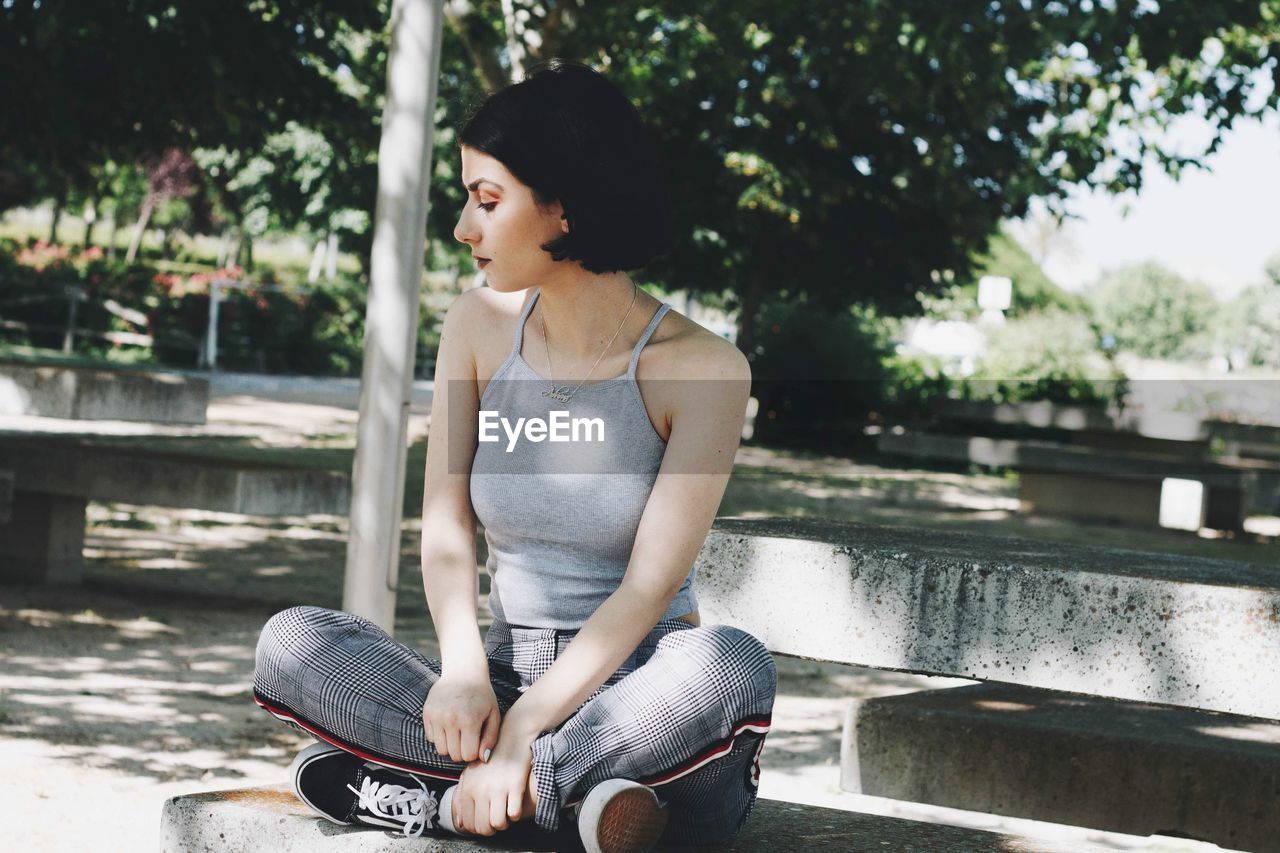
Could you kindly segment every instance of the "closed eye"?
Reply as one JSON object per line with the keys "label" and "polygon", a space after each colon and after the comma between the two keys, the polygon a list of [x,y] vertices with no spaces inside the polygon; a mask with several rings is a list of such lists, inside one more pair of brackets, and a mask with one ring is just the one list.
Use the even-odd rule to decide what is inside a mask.
{"label": "closed eye", "polygon": [[487,203],[481,203],[477,205],[478,208],[483,209],[487,212],[491,212],[494,207],[496,206],[496,202],[491,202]]}

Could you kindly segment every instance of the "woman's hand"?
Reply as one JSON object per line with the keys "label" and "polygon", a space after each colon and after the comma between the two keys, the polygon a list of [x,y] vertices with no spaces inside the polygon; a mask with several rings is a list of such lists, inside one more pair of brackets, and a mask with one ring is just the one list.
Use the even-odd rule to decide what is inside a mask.
{"label": "woman's hand", "polygon": [[434,744],[438,753],[460,763],[471,762],[483,758],[486,751],[494,748],[498,744],[501,724],[501,716],[494,691],[486,673],[481,673],[477,676],[465,675],[452,676],[445,674],[430,688],[422,710],[426,740]]}
{"label": "woman's hand", "polygon": [[455,826],[462,831],[487,836],[508,828],[510,824],[534,816],[524,810],[532,763],[532,744],[534,737],[523,734],[512,727],[503,729],[503,734],[487,762],[473,763],[464,770],[452,800]]}

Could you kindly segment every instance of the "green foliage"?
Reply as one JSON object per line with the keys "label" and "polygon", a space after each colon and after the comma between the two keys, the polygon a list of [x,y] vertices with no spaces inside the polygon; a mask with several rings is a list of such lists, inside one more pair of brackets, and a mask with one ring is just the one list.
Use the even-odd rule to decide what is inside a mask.
{"label": "green foliage", "polygon": [[[81,333],[75,338],[76,354],[119,361],[144,361],[189,369],[199,365],[209,315],[209,282],[214,279],[241,279],[244,273],[237,268],[186,275],[159,272],[153,267],[104,258],[100,249],[71,255],[64,247],[48,247],[41,243],[22,248],[6,240],[8,251],[0,251],[0,318],[39,327],[28,334],[5,331],[4,343],[50,349],[60,349],[69,304],[63,285],[82,285],[87,299],[78,307],[76,327],[86,333],[151,331],[154,341],[152,349],[118,345]],[[273,289],[261,280],[248,289],[225,288],[219,308],[219,369],[305,375],[358,376],[362,359],[366,288],[355,282],[339,281],[306,292],[299,288]],[[438,317],[424,304],[418,334],[418,362],[426,365],[438,346]],[[148,322],[145,330],[108,309],[108,302],[144,313]]]}
{"label": "green foliage", "polygon": [[1115,368],[1099,345],[1095,331],[1084,317],[1052,308],[1043,312],[1012,319],[988,330],[987,348],[971,379],[959,385],[959,396],[968,399],[986,399],[1004,402],[1047,400],[1058,402],[1108,402],[1123,386],[1123,375]]}
{"label": "green foliage", "polygon": [[[467,259],[450,234],[461,205],[455,132],[473,103],[536,61],[559,55],[599,66],[636,104],[663,144],[675,193],[678,247],[644,272],[651,281],[744,311],[739,344],[754,359],[753,307],[784,290],[827,312],[867,303],[889,313],[917,311],[916,294],[972,280],[984,263],[1015,265],[1020,312],[1064,302],[994,243],[987,262],[978,257],[1001,220],[1024,215],[1033,196],[1055,202],[1074,186],[1137,189],[1148,157],[1175,174],[1216,150],[1225,128],[1280,104],[1280,90],[1252,92],[1255,71],[1280,63],[1280,0],[1223,0],[1201,3],[939,3],[922,0],[776,3],[763,0],[716,0],[696,6],[623,0],[582,9],[560,1],[446,3],[429,234],[434,258]],[[97,194],[102,164],[134,164],[171,147],[216,153],[221,162],[214,184],[227,219],[252,236],[276,228],[342,233],[344,249],[368,257],[387,54],[390,0],[231,0],[214,4],[177,4],[169,0],[77,4],[15,0],[0,5],[0,115],[22,116],[22,131],[0,137],[0,208],[44,198],[66,199],[68,211]],[[1211,132],[1202,150],[1166,150],[1149,132],[1192,110],[1206,115]]]}
{"label": "green foliage", "polygon": [[1006,315],[1011,318],[1055,308],[1066,313],[1082,313],[1085,309],[1085,302],[1079,295],[1066,291],[1049,279],[1030,255],[1003,230],[993,236],[987,250],[977,257],[973,275],[972,293],[976,305],[978,279],[985,275],[1006,276],[1013,280],[1012,304]]}
{"label": "green foliage", "polygon": [[1252,367],[1280,369],[1280,253],[1267,261],[1266,268],[1269,280],[1257,283],[1245,289],[1232,300],[1221,307],[1219,318],[1214,330],[1219,349],[1231,354],[1233,362]]}
{"label": "green foliage", "polygon": [[864,422],[868,412],[881,406],[886,398],[889,374],[884,365],[894,352],[887,325],[871,309],[859,308],[834,313],[794,300],[775,299],[768,302],[758,314],[757,340],[760,348],[753,365],[753,391],[760,404],[755,420],[754,440],[767,444],[808,446],[830,441],[853,424]]}
{"label": "green foliage", "polygon": [[[915,292],[943,287],[949,270],[958,282],[972,278],[974,259],[999,221],[1024,215],[1032,196],[1058,200],[1074,185],[1099,186],[1114,192],[1141,186],[1143,160],[1150,156],[1174,172],[1198,162],[1164,149],[1147,130],[1202,106],[1215,132],[1230,126],[1230,114],[1259,113],[1280,101],[1280,88],[1245,104],[1252,72],[1280,59],[1275,1],[1181,4],[854,2],[778,4],[761,0],[720,0],[694,8],[611,3],[561,35],[561,53],[601,62],[659,129],[670,159],[683,244],[654,269],[656,276],[716,291],[727,281],[737,307],[784,289],[830,309],[873,303],[890,314],[916,310]],[[739,339],[749,354],[754,344],[747,322]]]}
{"label": "green foliage", "polygon": [[1210,349],[1210,329],[1219,308],[1209,287],[1197,282],[1192,282],[1155,263],[1145,263],[1121,269],[1106,276],[1086,294],[1101,334],[1114,340],[1115,348],[1132,352],[1144,357],[1175,360],[1207,357]]}
{"label": "green foliage", "polygon": [[170,148],[221,145],[253,151],[291,119],[312,126],[351,118],[353,101],[331,78],[340,66],[357,61],[342,35],[351,30],[381,30],[387,5],[356,0],[246,0],[209,4],[180,4],[163,0],[130,0],[126,3],[75,3],[15,0],[0,5],[0,56],[5,56],[5,72],[0,81],[0,115],[22,116],[22,132],[0,136],[0,209],[46,196],[61,196],[68,187],[84,184],[90,168],[105,162],[137,163]]}
{"label": "green foliage", "polygon": [[934,401],[951,396],[956,383],[946,374],[942,361],[936,357],[923,354],[905,354],[894,352],[882,361],[886,376],[882,406],[886,414],[896,421],[909,421],[918,419],[931,411]]}

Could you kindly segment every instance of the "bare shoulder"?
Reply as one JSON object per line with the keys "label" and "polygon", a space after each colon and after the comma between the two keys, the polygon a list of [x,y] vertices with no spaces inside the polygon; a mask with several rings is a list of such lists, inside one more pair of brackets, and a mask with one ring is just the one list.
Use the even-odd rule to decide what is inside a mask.
{"label": "bare shoulder", "polygon": [[462,292],[449,307],[448,314],[456,312],[469,331],[475,332],[487,328],[486,324],[506,318],[513,319],[518,315],[529,295],[527,291],[508,293],[499,292],[487,287],[481,286]]}
{"label": "bare shoulder", "polygon": [[456,297],[446,313],[445,328],[455,330],[456,337],[464,343],[475,366],[475,374],[483,383],[495,371],[507,355],[519,316],[530,295],[529,291],[505,293],[482,286],[465,291]]}
{"label": "bare shoulder", "polygon": [[750,363],[736,345],[714,333],[677,311],[670,309],[660,326],[654,342],[660,344],[656,351],[661,352],[661,364],[655,364],[654,374],[677,379],[728,379],[751,380]]}

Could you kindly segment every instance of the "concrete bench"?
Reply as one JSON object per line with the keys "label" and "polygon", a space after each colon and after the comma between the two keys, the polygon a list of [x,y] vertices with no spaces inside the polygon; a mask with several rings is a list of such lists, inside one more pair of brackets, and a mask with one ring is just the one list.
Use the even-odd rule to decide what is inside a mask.
{"label": "concrete bench", "polygon": [[[1112,814],[1137,816],[1108,826],[1125,831],[1178,833],[1208,839],[1280,838],[1275,811],[1253,808],[1262,795],[1274,797],[1280,760],[1268,740],[1280,714],[1280,578],[1265,566],[1005,538],[808,520],[717,520],[697,560],[696,586],[704,624],[733,623],[754,634],[777,654],[893,670],[1003,682],[1044,703],[1054,687],[1089,705],[1093,729],[1107,731],[1114,764],[1085,766],[1075,777],[1112,771],[1122,778],[1110,787]],[[947,805],[946,796],[929,791],[1039,784],[1036,765],[1025,756],[1015,779],[999,760],[963,767],[965,755],[986,749],[1006,755],[1024,741],[1033,755],[1044,755],[1048,728],[1028,714],[1018,718],[1019,728],[979,738],[977,725],[945,731],[916,715],[916,732],[934,751],[898,772],[911,778],[890,784],[889,770],[896,755],[879,746],[863,749],[867,702],[850,714],[842,760],[844,785],[855,791]],[[164,806],[164,851],[206,849],[215,839],[269,838],[272,850],[389,850],[404,839],[317,821],[282,787],[175,797]],[[942,826],[761,799],[744,832],[726,850],[794,849],[885,850],[1053,850],[1053,844]],[[1237,786],[1262,792],[1238,800],[1202,786],[1185,785],[1155,822],[1138,819],[1157,812],[1146,800],[1169,796],[1168,773],[1194,774],[1210,754],[1235,750],[1235,764],[1223,759]],[[1161,713],[1182,736],[1139,749],[1145,731],[1132,723]],[[968,807],[1017,815],[1025,803],[967,799]],[[421,849],[473,850],[513,848],[434,839]],[[1063,809],[1046,818],[1093,825],[1088,808]],[[1033,703],[993,696],[992,713],[1007,715]],[[1165,760],[1146,764],[1147,756],[1164,751]]]}
{"label": "concrete bench", "polygon": [[[1219,463],[1252,471],[1256,476],[1249,513],[1280,514],[1280,463],[1280,427],[1209,419],[1195,413],[1136,409],[1116,410],[1099,405],[1067,404],[1044,401],[1005,403],[940,399],[932,403],[930,421],[917,427],[927,432],[963,433],[991,438],[1025,438],[1054,441],[1072,448],[1088,448],[1147,456],[1162,456],[1183,461]],[[1259,466],[1261,460],[1272,464]]]}
{"label": "concrete bench", "polygon": [[[452,853],[484,853],[488,851],[560,851],[574,849],[573,839],[517,828],[486,840],[436,837],[407,839],[399,833],[334,825],[318,818],[301,803],[287,785],[188,795],[167,800],[162,809],[161,853],[202,853],[213,850],[270,850],[274,853],[417,853],[421,851],[448,851]],[[1066,853],[1082,849],[1077,845],[1067,846],[1005,834],[797,804],[760,798],[742,832],[729,844],[708,848],[729,853],[758,853],[763,850],[824,850],[848,852],[957,853]]]}
{"label": "concrete bench", "polygon": [[31,582],[78,583],[82,575],[86,509],[89,500],[190,508],[255,515],[347,514],[350,501],[350,476],[345,472],[177,453],[134,446],[125,448],[99,444],[78,437],[40,438],[0,435],[0,468],[13,473],[12,513],[8,522],[0,522],[0,580]]}
{"label": "concrete bench", "polygon": [[1254,458],[1280,460],[1280,426],[1219,421],[1207,421],[1205,425],[1211,440],[1216,440],[1222,443],[1222,456],[1232,458]]}
{"label": "concrete bench", "polygon": [[171,372],[123,368],[113,369],[6,362],[0,364],[0,415],[35,415],[47,417],[92,420],[102,419],[177,424],[204,424],[210,395],[208,379]]}
{"label": "concrete bench", "polygon": [[[879,434],[876,446],[881,453],[915,458],[943,460],[1014,469],[1020,473],[1020,496],[1023,511],[1071,518],[1152,526],[1175,526],[1192,529],[1203,527],[1233,531],[1242,531],[1260,476],[1273,473],[1274,466],[1264,462],[1242,460],[1231,464],[1175,458],[1163,455],[1070,446],[1042,441],[892,430]],[[1162,497],[1167,479],[1187,480],[1202,484],[1197,504],[1175,523],[1162,518]]]}
{"label": "concrete bench", "polygon": [[983,536],[795,520],[760,522],[720,520],[702,553],[699,593],[704,621],[734,623],[757,635],[776,653],[994,683],[855,702],[845,723],[841,786],[854,792],[1134,833],[1179,835],[1252,850],[1280,850],[1280,815],[1273,806],[1280,787],[1280,575],[1269,566]]}
{"label": "concrete bench", "polygon": [[1280,723],[1240,715],[1214,714],[997,684],[982,684],[855,701],[846,718],[842,744],[841,787],[851,792],[1141,835],[1177,835],[1214,842],[1227,848],[1256,851],[1280,849],[1275,803],[1280,789]]}
{"label": "concrete bench", "polygon": [[14,475],[12,471],[6,470],[0,470],[0,524],[9,522],[12,516],[13,494]]}
{"label": "concrete bench", "polygon": [[1206,423],[1197,415],[1181,412],[1128,410],[1118,411],[1099,405],[1067,404],[1044,401],[1005,403],[982,401],[941,399],[934,402],[932,408],[934,423],[942,428],[956,428],[990,437],[1042,437],[1051,433],[1058,442],[1073,446],[1121,451],[1191,460],[1207,460],[1210,452],[1210,436]]}

